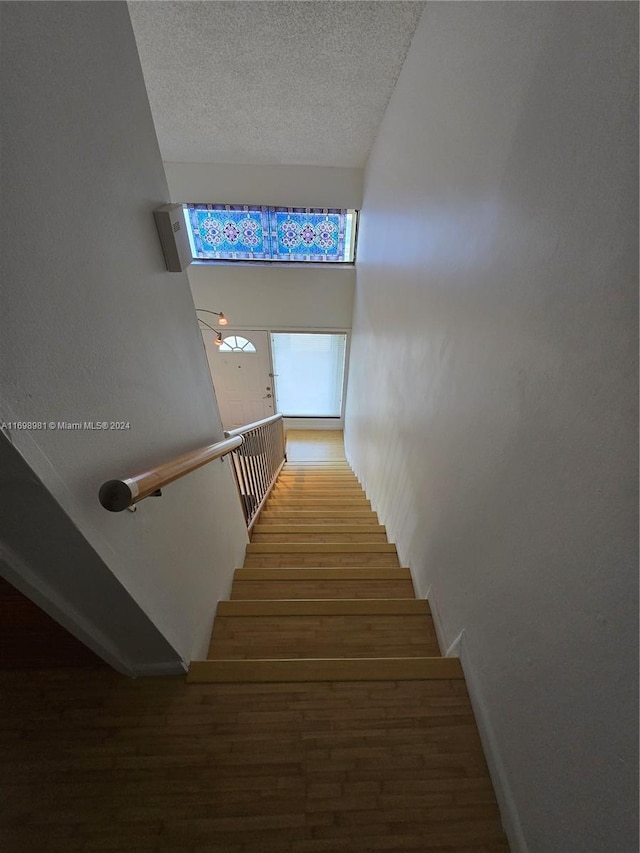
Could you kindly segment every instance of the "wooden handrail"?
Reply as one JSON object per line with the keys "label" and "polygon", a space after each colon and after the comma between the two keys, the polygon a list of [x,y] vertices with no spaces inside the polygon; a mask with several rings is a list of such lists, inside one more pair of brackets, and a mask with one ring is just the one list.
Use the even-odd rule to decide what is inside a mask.
{"label": "wooden handrail", "polygon": [[258,421],[252,423],[233,430],[224,432],[225,437],[229,438],[237,436],[241,436],[252,430],[266,425],[270,423],[274,422],[283,418],[283,414],[274,414]]}
{"label": "wooden handrail", "polygon": [[109,511],[118,512],[128,508],[156,492],[163,487],[210,462],[231,452],[244,442],[241,434],[187,453],[170,461],[127,478],[107,481],[99,489],[99,499],[102,506]]}

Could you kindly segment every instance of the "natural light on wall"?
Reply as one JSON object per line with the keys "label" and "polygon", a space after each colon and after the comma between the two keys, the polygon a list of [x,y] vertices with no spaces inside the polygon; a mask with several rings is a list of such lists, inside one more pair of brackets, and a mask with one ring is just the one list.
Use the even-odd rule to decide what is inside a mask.
{"label": "natural light on wall", "polygon": [[357,226],[357,211],[337,208],[295,208],[242,205],[188,204],[184,208],[185,218],[193,259],[208,261],[281,262],[350,264],[354,262]]}
{"label": "natural light on wall", "polygon": [[277,411],[286,416],[297,417],[340,417],[342,412],[342,402],[347,334],[295,333],[273,333],[271,337],[275,382]]}

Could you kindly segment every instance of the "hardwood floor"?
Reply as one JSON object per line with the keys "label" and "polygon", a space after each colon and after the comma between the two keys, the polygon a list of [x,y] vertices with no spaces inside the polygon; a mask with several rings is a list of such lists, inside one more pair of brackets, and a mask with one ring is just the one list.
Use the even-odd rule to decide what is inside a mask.
{"label": "hardwood floor", "polygon": [[[1,765],[0,848],[7,853],[70,853],[90,851],[181,853],[346,853],[429,851],[433,853],[509,853],[459,661],[440,656],[428,602],[415,599],[412,582],[342,455],[341,435],[320,435],[289,438],[289,461],[255,528],[244,566],[236,570],[230,601],[219,603],[208,660],[192,663],[189,678],[126,679],[106,669],[0,672],[0,759]],[[322,465],[323,441],[331,461]]]}
{"label": "hardwood floor", "polygon": [[323,465],[333,461],[346,464],[344,450],[343,431],[333,430],[288,430],[286,438],[287,442],[287,457],[290,462],[320,461]]}
{"label": "hardwood floor", "polygon": [[0,848],[6,853],[86,853],[97,851],[183,853],[315,853],[319,851],[437,851],[441,853],[504,853],[506,846],[465,686],[462,679],[254,684],[188,684],[178,678],[126,679],[108,670],[0,672],[0,750],[2,769]]}

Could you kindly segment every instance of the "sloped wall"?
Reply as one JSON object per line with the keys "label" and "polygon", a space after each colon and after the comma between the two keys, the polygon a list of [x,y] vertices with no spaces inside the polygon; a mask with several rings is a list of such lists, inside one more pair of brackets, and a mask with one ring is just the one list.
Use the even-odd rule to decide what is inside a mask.
{"label": "sloped wall", "polygon": [[637,200],[637,6],[631,4],[435,3],[427,6],[383,121],[366,170],[347,408],[346,442],[349,458],[417,581],[419,593],[433,599],[445,648],[464,630],[484,725],[493,732],[513,849],[545,853],[637,850]]}
{"label": "sloped wall", "polygon": [[[228,463],[214,463],[166,489],[164,497],[143,503],[136,514],[109,514],[98,504],[97,491],[103,480],[128,475],[223,437],[187,277],[166,272],[152,216],[153,208],[170,200],[126,3],[23,3],[2,5],[2,94],[3,134],[2,215],[4,292],[1,319],[0,420],[51,423],[57,428],[6,428],[12,443],[98,559],[72,568],[93,573],[92,606],[103,597],[103,626],[93,623],[94,633],[108,632],[108,610],[116,607],[107,571],[157,631],[154,668],[174,667],[205,650],[215,604],[229,589],[233,567],[241,561],[247,536]],[[46,560],[31,558],[29,583],[56,596],[67,608],[67,628],[83,620],[82,601],[74,600],[68,552],[59,541]],[[128,635],[102,638],[139,672],[144,670],[134,630]],[[119,422],[127,425],[121,430],[57,429],[59,423]],[[25,501],[24,514],[32,513],[33,537],[43,521]]]}

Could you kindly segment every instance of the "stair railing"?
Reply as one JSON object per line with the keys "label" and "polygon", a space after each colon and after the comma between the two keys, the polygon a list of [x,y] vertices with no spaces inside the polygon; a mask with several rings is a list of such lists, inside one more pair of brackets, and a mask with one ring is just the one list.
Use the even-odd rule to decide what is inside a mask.
{"label": "stair railing", "polygon": [[242,506],[248,530],[251,529],[271,490],[286,459],[286,450],[283,415],[277,414],[237,429],[224,432],[228,440],[240,438],[244,441],[232,450],[231,459]]}
{"label": "stair railing", "polygon": [[99,500],[104,508],[113,512],[119,512],[127,509],[136,510],[135,504],[148,497],[161,495],[161,488],[214,460],[226,455],[240,447],[243,442],[242,434],[220,442],[202,447],[162,464],[126,478],[104,482],[99,491]]}
{"label": "stair railing", "polygon": [[128,509],[135,511],[137,503],[150,496],[161,496],[163,487],[210,462],[229,454],[247,527],[251,529],[286,459],[283,417],[278,414],[225,433],[225,440],[202,447],[160,465],[125,478],[106,481],[99,489],[99,501],[104,508],[112,512],[118,512]]}

